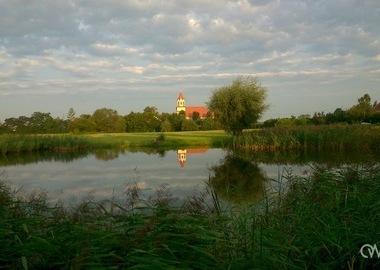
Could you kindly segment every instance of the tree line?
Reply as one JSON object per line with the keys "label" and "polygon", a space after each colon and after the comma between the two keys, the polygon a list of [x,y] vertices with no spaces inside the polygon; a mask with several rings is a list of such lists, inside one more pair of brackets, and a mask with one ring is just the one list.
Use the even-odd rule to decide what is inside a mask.
{"label": "tree line", "polygon": [[119,115],[117,111],[109,108],[96,109],[92,114],[82,114],[77,116],[73,108],[70,108],[65,119],[52,117],[49,113],[35,112],[29,117],[24,116],[8,118],[0,125],[0,133],[18,133],[22,134],[45,133],[69,133],[100,132],[104,133],[135,132],[158,132],[181,131],[212,130],[223,129],[235,135],[240,135],[244,129],[259,127],[288,126],[297,125],[316,125],[340,123],[346,123],[350,124],[361,123],[375,124],[380,122],[380,105],[376,102],[372,103],[370,95],[366,94],[358,99],[358,103],[346,110],[338,108],[332,113],[316,112],[313,116],[307,115],[301,115],[297,117],[270,119],[258,125],[257,121],[262,117],[263,112],[270,107],[266,104],[267,88],[261,85],[257,79],[249,77],[239,77],[230,84],[214,90],[207,104],[210,112],[206,118],[201,119],[199,113],[194,112],[190,119],[186,118],[185,113],[159,113],[156,107],[146,106],[142,112],[131,112],[127,115]]}
{"label": "tree line", "polygon": [[158,132],[181,131],[211,130],[222,129],[220,122],[209,115],[210,116],[202,120],[196,111],[191,118],[187,119],[184,113],[159,113],[156,107],[146,106],[142,112],[131,112],[127,115],[121,115],[115,110],[108,108],[101,108],[94,111],[93,114],[82,114],[78,116],[73,108],[70,108],[65,119],[59,117],[55,118],[49,113],[39,112],[34,112],[30,117],[24,116],[7,118],[0,125],[0,133],[35,134],[74,133],[89,133],[96,132],[109,133],[132,132]]}
{"label": "tree line", "polygon": [[354,105],[347,109],[337,108],[331,113],[315,112],[313,116],[306,114],[301,115],[297,117],[293,116],[289,118],[280,118],[265,120],[262,127],[286,126],[307,125],[326,125],[339,123],[354,124],[380,124],[380,106],[376,101],[372,103],[371,98],[368,94],[363,94],[365,95],[358,99],[358,103]]}

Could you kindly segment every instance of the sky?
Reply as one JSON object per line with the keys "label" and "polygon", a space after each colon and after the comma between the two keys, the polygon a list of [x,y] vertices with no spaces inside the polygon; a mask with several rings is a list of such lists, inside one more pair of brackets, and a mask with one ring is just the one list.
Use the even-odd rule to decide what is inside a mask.
{"label": "sky", "polygon": [[74,108],[76,114],[91,114],[98,108],[112,108],[122,115],[142,111],[147,106],[156,106],[159,112],[175,112],[176,100],[180,91],[185,96],[187,105],[205,105],[214,90],[229,84],[240,76],[256,77],[268,91],[267,103],[271,106],[261,119],[295,116],[317,112],[332,112],[337,108],[346,109],[357,103],[357,99],[368,93],[374,101],[380,99],[380,0],[244,0],[238,1],[214,0],[0,0],[0,121],[10,117],[29,116],[34,112],[50,112],[52,116],[65,118],[70,108]]}

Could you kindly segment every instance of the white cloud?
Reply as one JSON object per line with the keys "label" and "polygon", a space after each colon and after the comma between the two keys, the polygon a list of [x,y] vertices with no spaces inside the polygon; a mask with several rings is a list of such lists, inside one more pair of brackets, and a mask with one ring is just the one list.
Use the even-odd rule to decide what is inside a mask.
{"label": "white cloud", "polygon": [[124,66],[120,69],[124,72],[132,73],[137,74],[141,74],[145,73],[146,69],[145,67],[139,66]]}
{"label": "white cloud", "polygon": [[86,67],[77,62],[78,63],[72,62],[65,62],[59,59],[52,57],[48,56],[50,57],[45,57],[45,59],[50,66],[55,69],[58,70],[63,71],[75,76],[81,77],[85,76],[89,76],[89,68]]}
{"label": "white cloud", "polygon": [[9,59],[11,56],[12,55],[5,50],[0,50],[0,65],[6,63]]}
{"label": "white cloud", "polygon": [[[256,75],[263,79],[265,83],[274,87],[273,91],[282,92],[291,83],[299,89],[319,89],[315,85],[324,83],[324,87],[354,91],[372,88],[380,68],[380,18],[378,14],[380,2],[371,0],[304,1],[222,0],[217,3],[213,0],[185,0],[181,1],[157,0],[63,1],[23,1],[3,0],[0,9],[0,77],[3,81],[0,90],[0,94],[16,92],[21,89],[31,92],[68,93],[71,86],[77,94],[89,91],[119,91],[127,88],[136,91],[176,91],[180,87],[202,93],[207,99],[207,93],[240,75]],[[96,104],[103,103],[94,94],[89,102]],[[0,108],[6,108],[6,101],[0,101]],[[307,80],[314,81],[312,86]]]}
{"label": "white cloud", "polygon": [[121,56],[126,55],[136,54],[140,51],[136,48],[129,47],[125,48],[124,48],[118,45],[98,43],[91,46],[93,50],[95,53],[100,55],[101,56],[117,56],[117,55]]}
{"label": "white cloud", "polygon": [[34,67],[39,65],[39,62],[37,60],[24,58],[22,59],[20,59],[16,61],[13,65],[14,67],[19,68],[31,67],[35,66]]}

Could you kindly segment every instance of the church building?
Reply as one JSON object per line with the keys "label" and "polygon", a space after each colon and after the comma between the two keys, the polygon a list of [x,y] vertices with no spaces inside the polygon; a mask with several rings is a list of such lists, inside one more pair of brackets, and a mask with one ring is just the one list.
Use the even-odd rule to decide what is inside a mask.
{"label": "church building", "polygon": [[182,93],[180,93],[177,99],[176,113],[178,114],[182,111],[184,111],[187,119],[191,119],[193,117],[193,113],[196,112],[198,112],[201,119],[207,118],[208,110],[206,107],[202,106],[186,106],[185,101],[185,99]]}

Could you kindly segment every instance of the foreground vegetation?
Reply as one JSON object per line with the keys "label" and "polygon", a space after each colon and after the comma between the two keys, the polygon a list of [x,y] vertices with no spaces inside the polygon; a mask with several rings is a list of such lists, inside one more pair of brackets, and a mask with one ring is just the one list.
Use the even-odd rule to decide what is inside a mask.
{"label": "foreground vegetation", "polygon": [[140,269],[301,269],[309,268],[328,269],[374,269],[380,267],[379,258],[365,259],[359,253],[362,244],[379,244],[380,234],[380,205],[377,198],[380,193],[380,166],[363,167],[357,166],[336,169],[316,168],[310,177],[303,178],[295,176],[289,171],[277,179],[281,188],[257,204],[240,208],[222,207],[217,195],[212,189],[192,195],[180,208],[171,206],[174,199],[166,187],[159,187],[154,197],[145,199],[135,183],[127,186],[124,199],[113,198],[99,202],[87,198],[76,206],[52,205],[48,203],[48,194],[43,193],[21,196],[20,190],[14,191],[3,181],[0,186],[0,264],[3,269]]}

